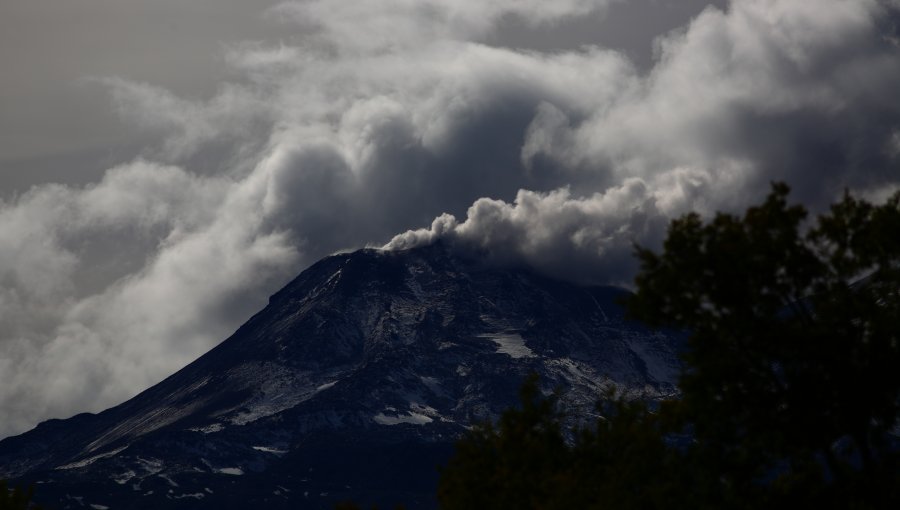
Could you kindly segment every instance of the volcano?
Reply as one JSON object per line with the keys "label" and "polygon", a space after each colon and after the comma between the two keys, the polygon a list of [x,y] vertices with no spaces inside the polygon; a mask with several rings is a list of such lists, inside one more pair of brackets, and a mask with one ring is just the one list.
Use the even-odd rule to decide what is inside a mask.
{"label": "volcano", "polygon": [[456,254],[442,243],[404,251],[363,250],[330,256],[315,264],[270,298],[268,305],[223,342],[181,370],[123,404],[99,413],[43,422],[29,432],[0,441],[0,477],[21,484],[35,484],[38,502],[49,508],[139,509],[332,508],[338,500],[412,508],[436,508],[437,467],[452,455],[454,441],[476,422],[493,419],[517,401],[518,388],[529,373],[536,372],[544,389],[560,388],[567,407],[589,412],[598,396],[611,385],[638,398],[662,398],[676,393],[678,337],[625,320],[620,303],[628,291],[612,287],[585,287],[546,278],[524,268],[500,268]]}

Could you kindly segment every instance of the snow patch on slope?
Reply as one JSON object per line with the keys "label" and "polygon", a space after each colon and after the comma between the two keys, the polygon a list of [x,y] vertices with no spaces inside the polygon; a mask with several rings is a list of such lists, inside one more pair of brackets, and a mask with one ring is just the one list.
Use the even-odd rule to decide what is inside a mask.
{"label": "snow patch on slope", "polygon": [[218,423],[214,423],[203,427],[193,427],[188,429],[188,430],[205,434],[207,434],[219,432],[225,428],[222,424]]}
{"label": "snow patch on slope", "polygon": [[506,354],[515,359],[534,357],[535,353],[525,345],[525,340],[517,333],[485,333],[477,336],[480,338],[485,338],[489,339],[497,345],[496,352]]}
{"label": "snow patch on slope", "polygon": [[316,388],[316,392],[320,392],[329,389],[334,386],[337,382],[338,381],[335,381],[327,383],[321,385]]}
{"label": "snow patch on slope", "polygon": [[169,475],[165,474],[158,474],[157,476],[162,479],[166,481],[168,483],[173,487],[179,487],[178,483],[175,482]]}
{"label": "snow patch on slope", "polygon": [[373,417],[373,421],[381,425],[388,425],[388,426],[401,424],[426,425],[437,419],[441,421],[447,421],[437,410],[427,405],[422,404],[416,401],[409,401],[409,411],[405,414],[397,413],[395,408],[389,406],[384,409],[391,414],[380,412]]}
{"label": "snow patch on slope", "polygon": [[381,425],[388,425],[388,426],[400,424],[424,425],[432,422],[433,419],[423,414],[419,414],[411,412],[409,414],[405,415],[388,416],[383,413],[376,414],[373,418],[375,422]]}
{"label": "snow patch on slope", "polygon": [[198,500],[204,498],[204,494],[197,492],[199,493],[183,494],[173,496],[173,500],[174,499],[193,498]]}
{"label": "snow patch on slope", "polygon": [[288,450],[273,447],[261,446],[252,446],[253,449],[262,452],[266,453],[270,453],[278,456],[287,454]]}
{"label": "snow patch on slope", "polygon": [[129,446],[125,446],[85,459],[56,467],[55,470],[62,470],[75,469],[85,467],[99,460],[112,457],[116,455],[127,448]]}
{"label": "snow patch on slope", "polygon": [[116,484],[123,485],[133,478],[138,475],[134,471],[129,469],[124,472],[120,474],[111,476],[111,478]]}

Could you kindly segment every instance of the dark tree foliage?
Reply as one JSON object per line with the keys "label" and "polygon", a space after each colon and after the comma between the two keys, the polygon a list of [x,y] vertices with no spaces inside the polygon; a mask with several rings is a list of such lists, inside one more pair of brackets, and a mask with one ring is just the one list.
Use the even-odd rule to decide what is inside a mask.
{"label": "dark tree foliage", "polygon": [[[459,443],[455,457],[443,473],[438,496],[445,508],[529,508],[537,501],[543,501],[548,494],[556,494],[557,475],[565,469],[568,460],[555,398],[541,398],[534,377],[521,388],[522,409],[506,411],[496,426],[490,423],[481,424],[466,440]],[[446,476],[456,469],[456,476]]]}
{"label": "dark tree foliage", "polygon": [[0,510],[41,510],[39,507],[31,503],[32,496],[34,491],[32,486],[24,490],[22,487],[9,488],[5,480],[0,480]]}
{"label": "dark tree foliage", "polygon": [[802,229],[807,213],[802,207],[787,205],[788,186],[777,183],[763,205],[749,209],[742,218],[720,213],[707,225],[694,213],[672,222],[662,255],[639,249],[642,267],[630,307],[635,317],[653,325],[675,326],[690,331],[689,348],[684,357],[686,368],[679,382],[684,395],[676,408],[681,426],[689,427],[697,442],[690,451],[692,467],[704,472],[701,479],[715,481],[709,490],[727,504],[820,500],[824,503],[867,506],[876,497],[897,497],[898,467],[896,436],[900,382],[900,195],[877,207],[846,195],[805,234]]}
{"label": "dark tree foliage", "polygon": [[805,208],[787,205],[788,186],[776,183],[766,201],[740,217],[721,213],[707,223],[693,213],[672,222],[661,254],[638,248],[642,269],[636,280],[637,291],[627,304],[632,316],[649,324],[690,331],[680,382],[681,398],[650,410],[645,404],[607,398],[603,415],[593,428],[576,431],[574,441],[563,442],[559,408],[538,394],[534,382],[526,386],[522,409],[506,411],[498,426],[480,426],[460,442],[458,454],[443,472],[439,496],[443,508],[769,508],[773,507],[900,508],[900,464],[898,460],[898,405],[900,401],[900,194],[878,207],[847,195],[807,228]]}
{"label": "dark tree foliage", "polygon": [[616,501],[615,508],[636,509],[664,506],[681,478],[676,465],[671,464],[657,414],[650,414],[643,403],[610,398],[599,406],[606,418],[597,421],[590,427],[579,428],[569,440],[562,424],[563,416],[556,396],[545,397],[539,391],[536,376],[531,376],[522,387],[520,408],[506,410],[496,426],[489,423],[479,425],[459,442],[456,454],[442,471],[438,493],[441,508],[448,510],[483,508],[597,509],[609,507],[605,501]]}

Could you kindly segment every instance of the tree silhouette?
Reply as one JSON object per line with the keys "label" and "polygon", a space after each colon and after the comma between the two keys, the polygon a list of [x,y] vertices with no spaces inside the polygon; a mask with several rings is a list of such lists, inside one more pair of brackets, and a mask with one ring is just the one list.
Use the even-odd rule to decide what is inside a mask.
{"label": "tree silhouette", "polygon": [[803,207],[787,205],[788,186],[776,183],[766,201],[740,217],[721,213],[706,225],[695,213],[672,222],[662,255],[640,248],[641,270],[630,308],[635,317],[653,325],[675,326],[691,332],[680,384],[683,396],[677,407],[678,419],[695,437],[692,466],[704,469],[725,503],[752,502],[762,497],[772,501],[808,500],[815,495],[824,502],[868,505],[868,496],[897,496],[897,446],[892,430],[896,425],[900,387],[900,194],[878,207],[846,195],[805,234],[802,229],[807,214]]}
{"label": "tree silhouette", "polygon": [[5,480],[0,480],[0,510],[41,510],[39,506],[32,504],[31,501],[34,491],[32,486],[26,489],[18,486],[14,488],[10,489]]}
{"label": "tree silhouette", "polygon": [[538,508],[743,508],[806,506],[853,508],[900,508],[900,469],[897,434],[900,393],[900,193],[878,207],[846,195],[810,227],[804,207],[787,205],[788,186],[776,183],[766,201],[740,216],[719,213],[707,223],[693,213],[672,222],[661,254],[638,247],[641,269],[628,307],[632,316],[651,325],[671,327],[690,332],[680,379],[681,398],[654,406],[608,397],[601,406],[603,417],[592,427],[568,433],[561,429],[560,411],[554,401],[540,396],[533,381],[526,384],[521,410],[506,411],[498,427],[480,426],[461,440],[457,455],[442,473],[439,497],[443,508],[505,507]]}

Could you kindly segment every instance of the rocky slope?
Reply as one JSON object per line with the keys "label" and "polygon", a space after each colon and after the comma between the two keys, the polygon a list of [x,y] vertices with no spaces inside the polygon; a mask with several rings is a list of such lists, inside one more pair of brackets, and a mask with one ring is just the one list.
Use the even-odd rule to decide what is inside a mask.
{"label": "rocky slope", "polygon": [[677,370],[676,339],[625,321],[618,301],[626,291],[608,287],[579,287],[542,278],[525,270],[495,269],[458,257],[439,244],[402,252],[362,251],[328,257],[312,266],[271,298],[269,304],[228,339],[180,371],[132,399],[104,412],[45,422],[27,433],[0,441],[0,476],[37,484],[38,500],[53,508],[330,508],[342,498],[388,506],[402,501],[410,508],[433,508],[438,465],[448,459],[454,440],[474,421],[493,418],[516,401],[517,389],[528,372],[538,371],[545,386],[566,388],[566,400],[575,408],[588,410],[602,389],[612,383],[646,397],[672,394]]}

